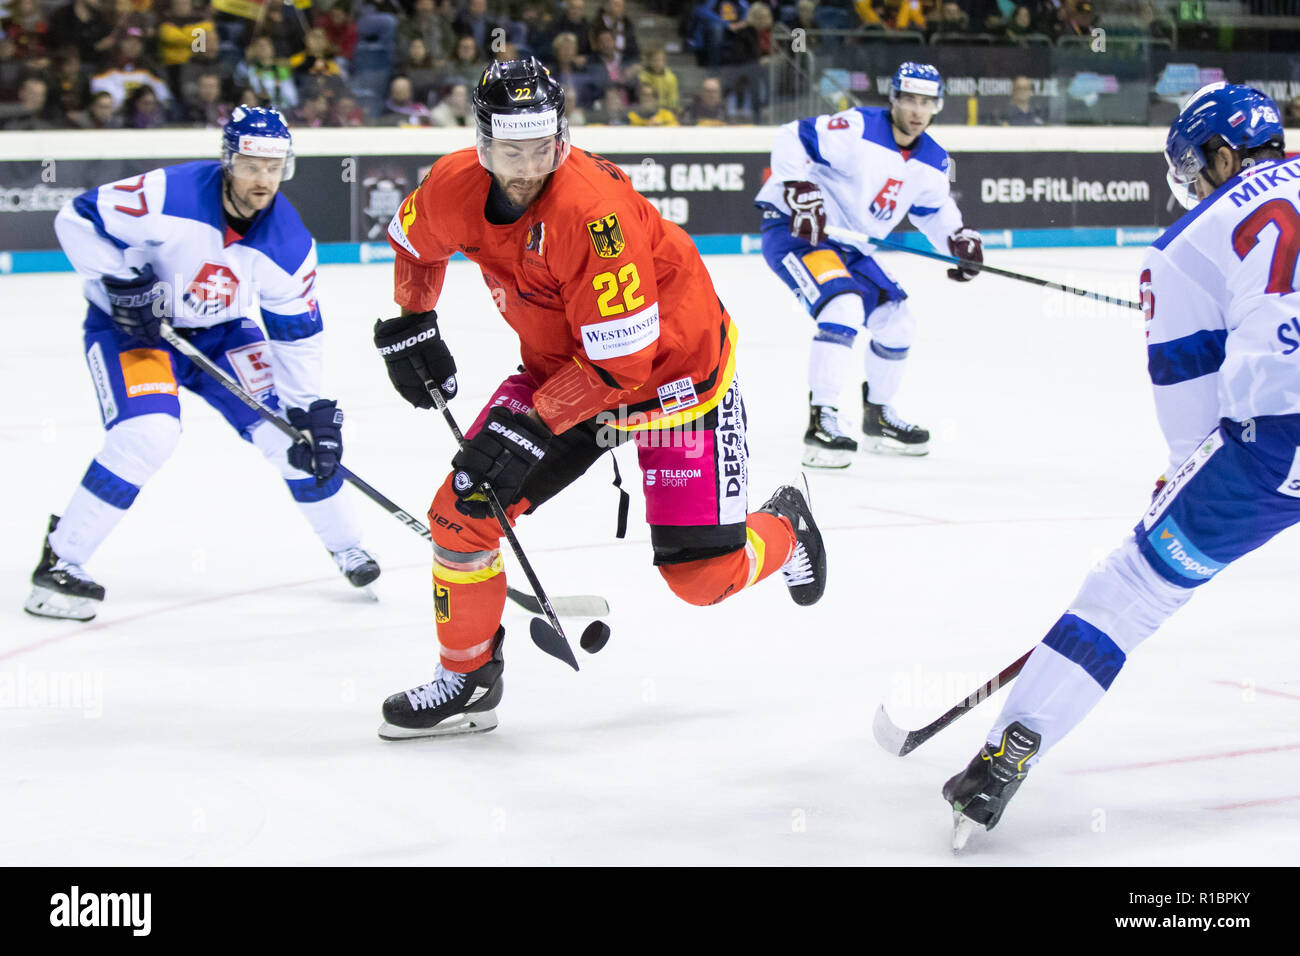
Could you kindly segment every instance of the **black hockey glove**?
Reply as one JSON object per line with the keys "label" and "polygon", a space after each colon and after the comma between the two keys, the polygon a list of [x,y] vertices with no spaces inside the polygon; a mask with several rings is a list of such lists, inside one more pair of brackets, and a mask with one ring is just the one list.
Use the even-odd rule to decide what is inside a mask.
{"label": "black hockey glove", "polygon": [[[963,227],[949,236],[947,241],[950,253],[954,257],[978,264],[983,264],[982,236],[974,230]],[[955,281],[965,282],[978,275],[980,270],[966,265],[947,270],[948,277]]]}
{"label": "black hockey glove", "polygon": [[438,330],[436,312],[431,311],[377,321],[374,328],[374,343],[385,361],[391,382],[400,395],[417,408],[432,408],[434,404],[424,383],[428,381],[436,384],[445,400],[449,401],[457,395],[456,365]]}
{"label": "black hockey glove", "polygon": [[790,234],[794,237],[802,238],[814,245],[819,244],[825,236],[826,215],[822,193],[819,186],[813,183],[804,181],[785,181],[784,186],[784,200],[791,210]]}
{"label": "black hockey glove", "polygon": [[147,264],[142,268],[134,268],[136,276],[130,279],[120,279],[110,276],[103,276],[101,280],[109,301],[112,321],[120,331],[152,345],[160,341],[163,310],[155,307],[155,303],[166,294],[164,288],[157,280],[151,265]]}
{"label": "black hockey glove", "polygon": [[333,476],[343,453],[341,431],[344,415],[333,400],[317,399],[307,409],[291,408],[287,411],[288,420],[293,427],[308,434],[310,442],[298,442],[290,446],[287,453],[289,464],[303,472],[313,473],[320,485]]}
{"label": "black hockey glove", "polygon": [[465,443],[452,460],[454,471],[452,487],[458,498],[456,508],[470,517],[483,518],[491,515],[491,510],[478,485],[485,481],[493,488],[504,509],[521,500],[524,482],[543,459],[553,435],[546,426],[520,413],[497,406],[492,408],[481,430]]}

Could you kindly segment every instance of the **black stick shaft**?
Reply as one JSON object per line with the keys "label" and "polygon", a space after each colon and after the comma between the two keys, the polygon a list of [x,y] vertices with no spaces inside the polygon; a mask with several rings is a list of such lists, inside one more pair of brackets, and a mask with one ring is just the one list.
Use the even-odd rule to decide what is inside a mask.
{"label": "black stick shaft", "polygon": [[949,725],[981,703],[1003,686],[1016,678],[1032,653],[1032,649],[1003,669],[996,677],[988,681],[934,721],[923,727],[908,733],[900,756],[904,755],[927,741]]}
{"label": "black stick shaft", "polygon": [[[494,490],[487,482],[481,482],[479,487],[525,575],[556,638],[539,640],[536,627],[533,631],[534,642],[544,650],[578,670],[578,664],[556,613],[510,524],[509,519]],[[459,446],[465,445],[465,439],[437,385],[427,380],[424,384],[436,407],[441,413]]]}
{"label": "black stick shaft", "polygon": [[1141,305],[1137,302],[1113,297],[1049,280],[1027,275],[981,263],[977,263],[929,250],[920,249],[887,239],[875,239],[867,235],[829,226],[826,233],[831,237],[851,242],[869,242],[884,248],[904,252],[1009,278],[1123,307],[1141,310]]}
{"label": "black stick shaft", "polygon": [[[253,396],[248,393],[205,355],[168,325],[164,324],[162,328],[162,336],[165,341],[224,387],[241,402],[296,443],[309,441],[304,435]],[[385,509],[399,521],[428,541],[433,542],[429,528],[340,463],[337,469],[339,474],[362,493]]]}

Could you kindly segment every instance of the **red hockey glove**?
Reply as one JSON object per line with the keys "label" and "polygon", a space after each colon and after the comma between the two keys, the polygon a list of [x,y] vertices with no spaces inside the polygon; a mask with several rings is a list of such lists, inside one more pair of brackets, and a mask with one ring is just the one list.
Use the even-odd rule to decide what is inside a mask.
{"label": "red hockey glove", "polygon": [[826,216],[822,192],[816,184],[804,181],[785,181],[784,186],[784,200],[791,210],[790,234],[794,237],[802,238],[814,245],[820,244],[824,236],[826,225]]}
{"label": "red hockey glove", "polygon": [[[978,264],[983,263],[982,236],[975,230],[963,227],[949,236],[947,240],[950,254],[957,258]],[[948,277],[955,281],[965,282],[979,274],[980,269],[967,265],[947,270]]]}

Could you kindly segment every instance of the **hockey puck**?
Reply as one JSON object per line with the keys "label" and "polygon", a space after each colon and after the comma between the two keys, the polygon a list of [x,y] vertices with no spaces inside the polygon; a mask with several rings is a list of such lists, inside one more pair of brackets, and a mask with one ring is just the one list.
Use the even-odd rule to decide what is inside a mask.
{"label": "hockey puck", "polygon": [[579,642],[582,649],[591,654],[599,652],[608,642],[611,632],[609,626],[602,621],[598,620],[588,625],[582,634]]}

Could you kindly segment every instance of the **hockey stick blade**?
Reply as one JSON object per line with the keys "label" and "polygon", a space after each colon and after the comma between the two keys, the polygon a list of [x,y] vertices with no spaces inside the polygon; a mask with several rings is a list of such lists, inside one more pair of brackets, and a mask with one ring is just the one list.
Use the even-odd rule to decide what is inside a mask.
{"label": "hockey stick blade", "polygon": [[[603,617],[609,613],[610,608],[607,600],[595,595],[570,595],[551,598],[551,604],[557,615],[564,617]],[[541,603],[534,596],[507,586],[507,597],[531,614],[542,615],[543,611]]]}
{"label": "hockey stick blade", "polygon": [[885,708],[882,704],[876,712],[873,723],[873,734],[877,742],[883,749],[896,756],[903,756],[916,746],[914,742],[909,746],[910,733],[896,725],[888,715]]}
{"label": "hockey stick blade", "polygon": [[544,652],[568,664],[576,671],[580,669],[571,647],[565,638],[557,632],[547,621],[540,617],[534,617],[530,625],[530,635],[535,645]]}

